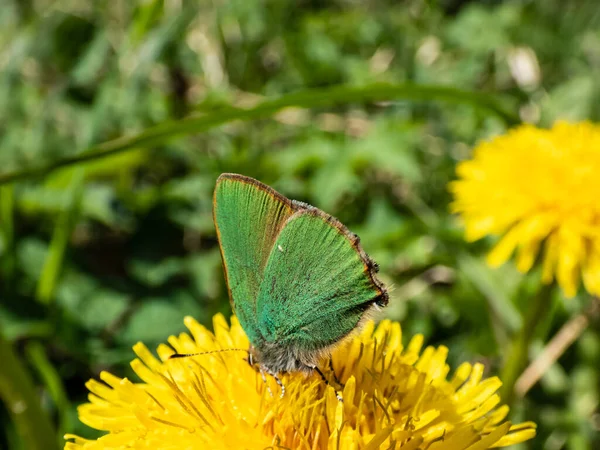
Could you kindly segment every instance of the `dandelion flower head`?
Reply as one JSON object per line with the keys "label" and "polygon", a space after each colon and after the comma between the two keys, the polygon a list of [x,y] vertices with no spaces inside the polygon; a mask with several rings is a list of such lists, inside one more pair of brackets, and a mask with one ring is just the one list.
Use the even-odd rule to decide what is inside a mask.
{"label": "dandelion flower head", "polygon": [[447,349],[428,347],[422,351],[423,337],[418,335],[403,349],[400,324],[384,321],[377,327],[369,321],[360,333],[332,351],[332,367],[343,386],[343,402],[338,401],[333,387],[325,384],[320,377],[291,373],[281,377],[286,389],[283,398],[273,377],[267,377],[266,385],[255,367],[250,366],[242,353],[231,351],[169,360],[174,351],[185,353],[232,348],[248,348],[247,337],[234,316],[230,327],[222,315],[214,317],[214,335],[189,316],[185,321],[190,333],[170,337],[168,345],[158,346],[159,360],[141,343],[133,347],[138,357],[130,364],[142,382],[135,383],[104,372],[100,374],[101,381],[88,381],[89,402],[79,407],[79,418],[89,426],[108,433],[94,441],[67,434],[66,450],[147,449],[169,450],[198,449],[326,449],[479,450],[521,442],[535,436],[535,425],[531,423],[513,425],[505,419],[509,408],[500,405],[496,391],[502,383],[496,378],[483,379],[483,366],[462,364],[448,380]]}
{"label": "dandelion flower head", "polygon": [[453,211],[460,214],[464,222],[467,240],[476,240],[488,235],[503,236],[488,256],[489,265],[496,266],[508,260],[516,250],[516,267],[523,272],[529,271],[542,252],[542,276],[545,283],[556,280],[568,297],[575,296],[581,278],[586,290],[594,295],[600,295],[600,184],[597,179],[600,172],[600,126],[589,122],[575,123],[558,122],[550,129],[540,129],[530,125],[523,125],[503,135],[477,146],[472,159],[459,164],[457,169],[458,179],[449,186],[454,196]]}

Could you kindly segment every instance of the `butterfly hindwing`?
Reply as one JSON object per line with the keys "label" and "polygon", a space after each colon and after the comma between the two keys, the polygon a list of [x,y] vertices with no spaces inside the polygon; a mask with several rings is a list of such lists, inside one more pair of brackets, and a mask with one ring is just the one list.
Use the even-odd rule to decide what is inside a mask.
{"label": "butterfly hindwing", "polygon": [[349,232],[339,221],[314,207],[297,212],[288,219],[279,234],[271,251],[264,271],[257,301],[258,329],[267,342],[276,342],[308,351],[321,349],[338,341],[349,333],[357,326],[365,311],[377,301],[384,304],[387,300],[386,292],[374,276],[372,262],[360,248],[357,237]]}
{"label": "butterfly hindwing", "polygon": [[287,219],[291,216],[298,206],[269,187],[251,178],[234,174],[222,174],[217,181],[213,201],[213,213],[231,301],[234,310],[251,341],[257,341],[256,302],[266,263],[278,235]]}

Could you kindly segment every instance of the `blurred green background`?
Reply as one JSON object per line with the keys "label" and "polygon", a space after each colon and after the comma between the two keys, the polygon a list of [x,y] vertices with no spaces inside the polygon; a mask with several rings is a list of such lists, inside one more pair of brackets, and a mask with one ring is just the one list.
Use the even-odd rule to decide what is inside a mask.
{"label": "blurred green background", "polygon": [[[458,219],[450,214],[447,183],[453,179],[456,163],[470,156],[473,145],[523,120],[545,126],[557,119],[600,121],[600,8],[595,0],[494,1],[436,0],[374,1],[278,0],[188,1],[182,0],[90,1],[0,0],[0,330],[28,374],[58,437],[68,431],[92,438],[98,434],[78,422],[75,407],[86,399],[85,382],[103,370],[131,377],[132,344],[142,339],[150,348],[183,330],[182,316],[191,315],[207,326],[216,312],[230,313],[211,213],[211,193],[218,174],[233,171],[258,178],[290,197],[311,203],[332,214],[361,236],[364,248],[381,265],[381,277],[393,288],[387,316],[401,322],[406,335],[425,333],[427,343],[448,345],[453,368],[463,361],[484,361],[489,375],[500,374],[509,342],[521,325],[529,302],[539,289],[539,273],[519,274],[510,263],[496,270],[486,267],[484,256],[494,239],[467,245]],[[600,326],[594,321],[524,399],[515,399],[511,418],[538,422],[538,437],[520,449],[600,449]],[[567,301],[556,289],[550,315],[533,340],[531,350],[535,355],[561,326],[590,303],[585,292]],[[0,449],[28,449],[15,427],[6,397],[0,405]],[[0,362],[0,380],[17,367],[5,353]]]}

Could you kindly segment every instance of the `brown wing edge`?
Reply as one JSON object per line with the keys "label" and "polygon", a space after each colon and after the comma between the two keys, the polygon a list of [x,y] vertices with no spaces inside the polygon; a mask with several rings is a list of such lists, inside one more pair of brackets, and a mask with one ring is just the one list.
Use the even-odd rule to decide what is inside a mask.
{"label": "brown wing edge", "polygon": [[[255,186],[275,199],[285,204],[294,211],[301,209],[302,203],[293,201],[284,196],[269,186],[253,178],[235,173],[223,173],[216,179],[215,190],[216,193],[216,188],[221,181],[228,180],[236,181]],[[215,197],[213,194],[213,211],[214,213]]]}
{"label": "brown wing edge", "polygon": [[372,302],[378,306],[383,307],[389,303],[389,295],[383,282],[378,279],[376,275],[380,268],[375,261],[371,259],[361,246],[359,236],[351,231],[341,222],[333,216],[326,213],[318,208],[302,202],[296,201],[291,201],[298,206],[297,212],[287,220],[289,221],[297,214],[309,214],[324,219],[341,234],[350,241],[351,245],[360,256],[364,266],[364,271],[379,293]]}
{"label": "brown wing edge", "polygon": [[229,282],[228,267],[225,259],[221,242],[221,233],[216,218],[216,195],[217,189],[220,183],[225,180],[236,181],[243,183],[252,185],[289,207],[292,212],[292,214],[302,208],[300,202],[294,202],[273,189],[269,186],[251,177],[233,173],[223,173],[217,178],[214,189],[212,203],[213,221],[217,236],[226,283],[231,306],[235,313],[235,308]]}

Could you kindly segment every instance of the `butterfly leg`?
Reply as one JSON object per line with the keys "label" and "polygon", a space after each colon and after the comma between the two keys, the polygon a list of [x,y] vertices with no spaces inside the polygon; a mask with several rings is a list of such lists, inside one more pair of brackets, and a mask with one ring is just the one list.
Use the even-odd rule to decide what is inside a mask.
{"label": "butterfly leg", "polygon": [[268,383],[265,375],[265,371],[261,365],[259,368],[259,370],[262,380],[264,383],[271,397],[274,397],[274,395]]}
{"label": "butterfly leg", "polygon": [[[325,383],[326,385],[331,386],[331,384],[320,369],[316,366],[307,366],[309,367],[317,372]],[[334,388],[336,396],[339,402],[343,402],[343,398],[339,392]]]}
{"label": "butterfly leg", "polygon": [[333,365],[333,361],[331,357],[329,359],[329,367],[331,371],[332,375],[333,378],[337,385],[341,387],[343,389],[344,386],[337,376]]}
{"label": "butterfly leg", "polygon": [[[261,365],[260,368],[261,374],[263,378],[263,382],[264,380],[266,384],[266,379],[264,373],[266,373],[272,376],[275,380],[281,390],[280,398],[283,398],[285,394],[285,387],[283,383],[279,377],[278,374],[266,367]],[[272,392],[268,386],[267,384],[267,387],[272,396],[273,396]]]}

